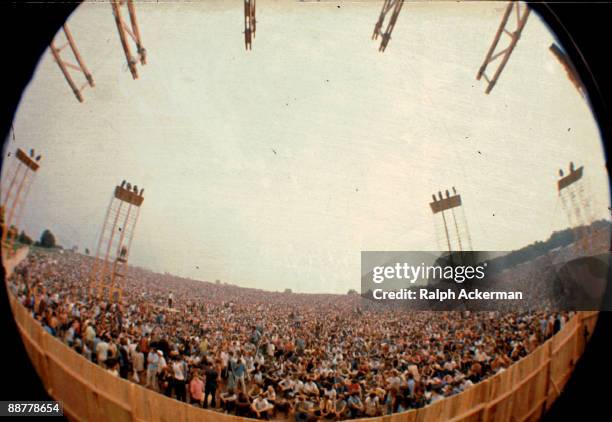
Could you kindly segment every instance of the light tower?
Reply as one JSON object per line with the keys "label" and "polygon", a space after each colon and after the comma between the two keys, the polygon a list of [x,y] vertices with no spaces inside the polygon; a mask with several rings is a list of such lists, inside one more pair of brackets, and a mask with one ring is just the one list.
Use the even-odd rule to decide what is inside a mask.
{"label": "light tower", "polygon": [[591,233],[590,226],[593,220],[590,195],[589,195],[584,176],[584,165],[576,168],[573,162],[569,163],[569,173],[565,174],[562,169],[559,169],[559,178],[557,182],[557,191],[571,228],[575,230],[577,245],[584,249],[588,247]]}
{"label": "light tower", "polygon": [[12,251],[12,247],[17,234],[15,231],[19,225],[23,209],[32,183],[39,166],[41,155],[36,155],[34,149],[30,149],[29,155],[20,148],[18,148],[13,159],[7,158],[7,165],[6,182],[0,193],[2,204],[2,245],[8,252]]}
{"label": "light tower", "polygon": [[[520,2],[510,1],[507,6],[492,43],[481,66],[478,71],[476,79],[480,80],[482,76],[487,82],[487,87],[484,93],[489,94],[495,85],[508,61],[511,54],[516,46],[527,21],[530,11],[529,7],[526,4],[521,7]],[[502,57],[492,77],[490,79],[485,72],[489,64]],[[510,42],[506,47],[496,52],[502,34],[507,34],[510,38]],[[516,26],[514,30],[510,31],[507,26],[514,7],[516,15]]]}
{"label": "light tower", "polygon": [[256,0],[244,0],[244,27],[245,45],[245,49],[250,50],[252,49],[252,41],[255,37],[256,29]]}
{"label": "light tower", "polygon": [[[381,43],[379,47],[379,52],[384,52],[391,37],[391,35],[402,7],[404,0],[385,0],[377,22],[372,35],[372,39],[375,40],[381,35]],[[386,18],[389,13],[391,14],[384,32],[381,32],[383,26]]]}
{"label": "light tower", "polygon": [[129,254],[142,203],[144,190],[124,181],[119,185],[115,187],[103,224],[99,239],[95,258],[93,261],[90,278],[90,290],[92,295],[96,293],[99,299],[104,295],[108,293],[109,301],[121,302],[122,297],[122,288],[121,283],[126,273]]}
{"label": "light tower", "polygon": [[[128,66],[132,75],[133,79],[138,79],[138,71],[136,66],[139,60],[142,66],[146,64],[146,51],[143,46],[138,24],[133,0],[110,0],[121,43],[125,54]],[[122,15],[122,5],[126,4],[126,2],[130,21],[129,27],[125,22]],[[137,56],[132,55],[132,48],[128,39],[128,35],[132,40],[136,47]]]}
{"label": "light tower", "polygon": [[[472,250],[471,240],[465,216],[463,212],[462,201],[461,197],[453,186],[452,194],[446,189],[444,197],[441,191],[432,195],[432,202],[429,204],[433,214],[437,234],[442,231],[443,236],[437,236],[445,241],[444,247],[448,250],[449,254],[460,253]],[[439,228],[441,222],[442,229]]]}

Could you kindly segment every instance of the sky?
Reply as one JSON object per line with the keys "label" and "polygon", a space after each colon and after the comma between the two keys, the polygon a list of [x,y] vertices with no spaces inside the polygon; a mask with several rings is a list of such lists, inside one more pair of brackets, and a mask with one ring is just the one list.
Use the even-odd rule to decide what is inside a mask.
{"label": "sky", "polygon": [[[145,188],[145,198],[130,255],[131,264],[195,279],[224,282],[269,290],[342,293],[360,286],[360,251],[439,250],[440,226],[428,208],[432,193],[455,186],[462,196],[463,210],[474,250],[510,251],[546,237],[569,224],[556,192],[557,171],[571,160],[585,167],[585,182],[595,218],[607,217],[610,195],[601,138],[586,100],[574,88],[561,65],[548,49],[554,37],[535,13],[530,16],[522,36],[494,90],[486,96],[484,81],[474,79],[501,19],[505,4],[492,2],[405,2],[386,52],[380,53],[371,36],[382,1],[300,3],[289,1],[257,1],[257,34],[251,52],[244,49],[242,1],[136,3],[136,9],[148,62],[139,68],[140,79],[131,79],[108,1],[83,3],[67,22],[97,85],[84,91],[85,102],[77,102],[49,51],[44,54],[20,104],[3,156],[18,148],[33,148],[44,155],[22,218],[22,227],[35,238],[48,227],[63,246],[94,249],[114,186],[124,179]],[[56,43],[63,44],[63,33],[58,33]]]}

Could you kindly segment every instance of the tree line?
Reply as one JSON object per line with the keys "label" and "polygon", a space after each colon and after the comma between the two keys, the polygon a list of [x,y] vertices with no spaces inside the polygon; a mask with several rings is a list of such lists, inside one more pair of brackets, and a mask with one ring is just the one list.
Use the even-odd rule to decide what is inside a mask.
{"label": "tree line", "polygon": [[61,247],[58,243],[57,245],[55,236],[49,229],[45,229],[41,234],[39,240],[35,241],[22,230],[16,239],[20,243],[26,245],[32,245],[46,248],[50,248]]}

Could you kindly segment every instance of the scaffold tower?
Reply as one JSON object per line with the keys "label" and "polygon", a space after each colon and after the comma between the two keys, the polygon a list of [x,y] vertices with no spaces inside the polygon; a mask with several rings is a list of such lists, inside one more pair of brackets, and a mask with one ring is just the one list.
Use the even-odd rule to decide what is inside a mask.
{"label": "scaffold tower", "polygon": [[41,154],[36,155],[35,149],[30,149],[29,155],[19,147],[14,155],[7,157],[6,162],[6,172],[3,181],[2,191],[0,193],[1,201],[1,208],[0,217],[2,220],[2,247],[11,253],[14,242],[17,237],[21,218],[31,186],[36,174],[40,167]]}
{"label": "scaffold tower", "polygon": [[110,201],[99,238],[95,257],[92,264],[90,279],[90,290],[91,294],[101,298],[107,295],[110,302],[121,302],[123,281],[126,275],[128,260],[136,227],[139,217],[142,204],[144,200],[143,194],[144,190],[123,181],[120,185],[116,186]]}
{"label": "scaffold tower", "polygon": [[444,197],[441,191],[432,195],[432,201],[429,205],[433,214],[435,230],[440,249],[448,251],[449,254],[460,253],[472,250],[471,238],[466,220],[461,196],[457,192],[456,188],[452,187],[452,192],[446,189]]}

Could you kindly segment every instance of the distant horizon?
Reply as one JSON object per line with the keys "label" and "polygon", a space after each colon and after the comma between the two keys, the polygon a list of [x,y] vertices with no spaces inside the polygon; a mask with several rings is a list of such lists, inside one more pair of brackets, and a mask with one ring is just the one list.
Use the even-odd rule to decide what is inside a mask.
{"label": "distant horizon", "polygon": [[[245,289],[249,289],[272,293],[290,293],[283,291],[286,289],[278,290],[272,290],[249,286],[243,286],[219,279],[215,279],[214,281],[182,276],[165,271],[161,272],[145,266],[129,264],[129,267],[139,270],[190,281],[229,286]],[[349,294],[350,290],[355,290],[356,294],[360,294],[359,289],[353,289],[351,288],[344,293],[338,292],[305,292],[291,291],[290,294],[317,295],[325,295],[340,296]],[[72,248],[67,248],[62,245],[57,245],[57,251],[67,251],[71,253],[76,253],[90,259],[95,259],[95,256],[84,252],[84,248],[78,248],[75,252]],[[511,253],[519,251],[533,245],[539,241],[535,241],[520,248],[509,251],[494,251],[500,253],[499,257],[508,255]],[[549,237],[542,241],[544,243],[550,241],[555,233],[567,231],[572,231],[584,226],[569,227],[552,232]],[[611,219],[599,219],[592,222],[589,226],[600,224],[607,224],[609,230],[612,223]],[[29,246],[34,246],[42,250],[53,250],[33,244]],[[557,248],[546,249],[549,251],[557,249]]]}

